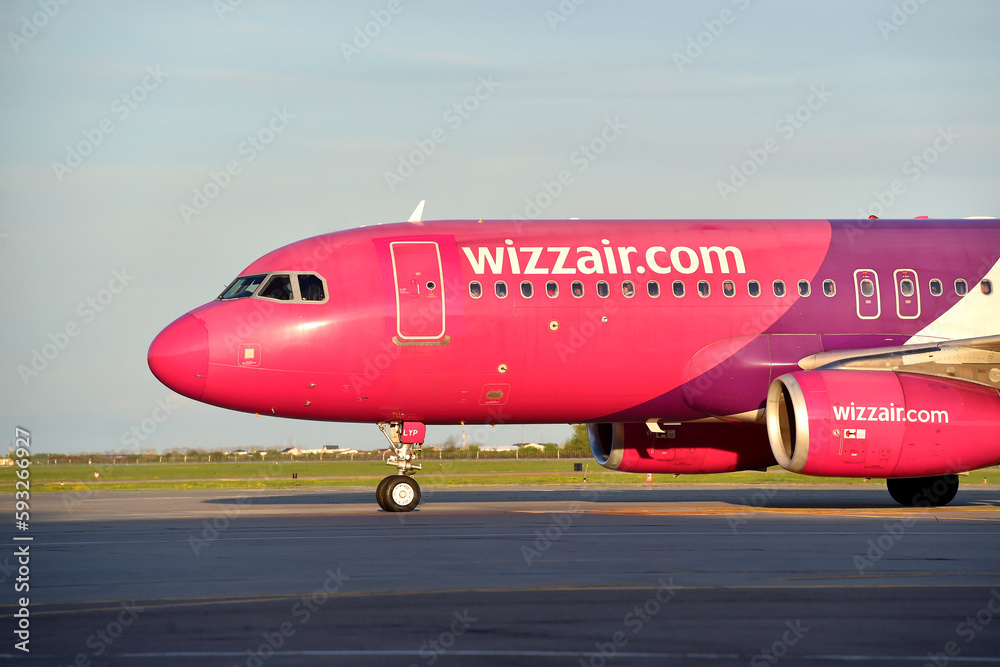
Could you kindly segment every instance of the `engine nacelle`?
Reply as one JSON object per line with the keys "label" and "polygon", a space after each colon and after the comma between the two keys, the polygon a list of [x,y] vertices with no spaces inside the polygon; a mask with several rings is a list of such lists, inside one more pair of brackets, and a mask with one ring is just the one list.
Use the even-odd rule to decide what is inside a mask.
{"label": "engine nacelle", "polygon": [[766,426],[774,457],[784,469],[809,475],[852,477],[919,477],[955,473],[998,464],[1000,460],[1000,394],[996,389],[956,379],[887,371],[817,370],[781,375],[770,384],[766,408]]}
{"label": "engine nacelle", "polygon": [[664,427],[662,433],[651,432],[645,423],[601,423],[587,425],[592,452],[598,463],[607,468],[625,472],[656,473],[717,473],[753,469],[763,469],[776,463],[769,448],[766,430],[763,425],[734,423],[691,423]]}

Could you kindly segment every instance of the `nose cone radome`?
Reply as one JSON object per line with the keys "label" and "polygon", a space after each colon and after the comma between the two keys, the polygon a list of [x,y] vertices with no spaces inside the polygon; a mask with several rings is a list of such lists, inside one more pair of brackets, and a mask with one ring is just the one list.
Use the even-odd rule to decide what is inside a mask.
{"label": "nose cone radome", "polygon": [[200,398],[204,392],[208,367],[208,332],[203,322],[192,315],[187,314],[176,320],[165,328],[151,343],[148,353],[148,365],[155,377],[169,388],[180,394],[196,400]]}

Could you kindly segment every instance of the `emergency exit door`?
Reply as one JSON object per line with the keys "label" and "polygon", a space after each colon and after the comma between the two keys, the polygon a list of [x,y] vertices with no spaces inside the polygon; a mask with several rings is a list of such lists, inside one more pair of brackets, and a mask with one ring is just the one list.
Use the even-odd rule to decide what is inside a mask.
{"label": "emergency exit door", "polygon": [[866,269],[858,269],[854,273],[855,283],[857,315],[861,319],[877,319],[881,314],[881,309],[878,277],[874,270]]}
{"label": "emergency exit door", "polygon": [[900,319],[917,319],[920,314],[920,303],[919,284],[915,271],[908,269],[899,269],[894,272],[895,291],[896,297],[897,314]]}

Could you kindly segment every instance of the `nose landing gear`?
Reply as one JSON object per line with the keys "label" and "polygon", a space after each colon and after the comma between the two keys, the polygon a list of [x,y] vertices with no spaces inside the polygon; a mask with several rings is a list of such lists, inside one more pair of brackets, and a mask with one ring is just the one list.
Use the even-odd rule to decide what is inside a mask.
{"label": "nose landing gear", "polygon": [[396,466],[398,472],[383,479],[379,484],[376,491],[376,500],[380,507],[386,512],[404,512],[411,511],[419,504],[421,496],[420,488],[413,476],[422,466],[414,461],[419,458],[425,434],[425,425],[417,422],[378,423],[379,428],[387,438],[393,452],[386,460],[386,464]]}

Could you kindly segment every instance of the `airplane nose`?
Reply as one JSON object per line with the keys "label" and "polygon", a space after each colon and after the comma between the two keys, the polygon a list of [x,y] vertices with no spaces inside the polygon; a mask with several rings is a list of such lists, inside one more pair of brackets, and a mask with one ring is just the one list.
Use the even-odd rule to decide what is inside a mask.
{"label": "airplane nose", "polygon": [[180,394],[196,400],[200,398],[204,392],[208,367],[208,332],[203,322],[190,314],[186,314],[169,325],[155,337],[150,346],[147,357],[149,368],[157,379],[169,388]]}

